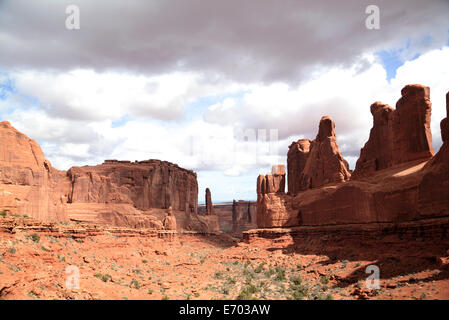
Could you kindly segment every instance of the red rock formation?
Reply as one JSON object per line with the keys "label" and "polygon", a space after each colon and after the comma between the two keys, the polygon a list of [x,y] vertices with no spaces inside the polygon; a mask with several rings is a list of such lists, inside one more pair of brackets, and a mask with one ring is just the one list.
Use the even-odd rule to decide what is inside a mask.
{"label": "red rock formation", "polygon": [[272,168],[272,173],[265,176],[261,174],[257,179],[257,217],[258,225],[263,222],[259,222],[260,219],[264,220],[265,208],[263,207],[263,203],[274,194],[283,194],[285,191],[285,165],[274,165]]}
{"label": "red rock formation", "polygon": [[73,167],[67,173],[72,185],[72,189],[69,198],[69,203],[128,203],[141,210],[156,208],[166,209],[171,206],[175,210],[187,212],[192,205],[196,212],[198,189],[196,175],[193,171],[183,169],[174,164],[164,161],[157,160],[137,161],[132,163],[128,161],[115,161],[107,160],[101,165],[95,166]]}
{"label": "red rock formation", "polygon": [[431,103],[429,98],[430,92],[429,88],[421,85],[408,85],[401,90],[401,96],[396,105],[396,110],[391,107],[380,102],[376,102],[371,105],[371,112],[373,116],[373,127],[371,130],[369,140],[361,150],[360,157],[357,162],[353,177],[359,177],[369,175],[375,171],[384,169],[407,162],[422,159],[429,159],[433,154],[431,130],[430,129]]}
{"label": "red rock formation", "polygon": [[206,213],[204,214],[208,215],[212,215],[213,213],[213,207],[212,202],[210,189],[208,188],[206,188],[205,195]]}
{"label": "red rock formation", "polygon": [[285,191],[285,165],[273,165],[271,174],[263,175],[259,175],[257,182],[257,194],[282,193]]}
{"label": "red rock formation", "polygon": [[177,226],[176,219],[174,215],[171,207],[169,207],[166,214],[164,218],[163,225],[165,230],[177,230]]}
{"label": "red rock formation", "polygon": [[[312,226],[377,223],[396,223],[426,219],[441,219],[449,215],[449,150],[447,118],[440,123],[444,142],[438,153],[428,161],[428,157],[431,152],[428,124],[431,110],[426,87],[414,85],[408,86],[402,90],[403,97],[396,110],[379,103],[372,104],[375,125],[371,132],[370,139],[362,150],[361,160],[358,161],[360,176],[356,179],[351,179],[345,183],[325,185],[321,187],[299,192],[296,196],[280,193],[262,194],[263,177],[258,177],[258,200],[257,207],[259,227],[279,227],[305,225]],[[379,139],[383,136],[394,140],[390,141]],[[313,146],[306,161],[311,160]],[[421,124],[417,128],[410,124]],[[391,132],[396,133],[398,137],[393,137]],[[409,107],[410,115],[405,114]]]}
{"label": "red rock formation", "polygon": [[[16,214],[27,215],[42,220],[66,221],[71,220],[138,228],[148,228],[163,229],[162,221],[165,209],[173,206],[173,217],[168,220],[176,219],[179,228],[195,228],[199,223],[196,218],[198,190],[196,175],[193,171],[183,169],[169,162],[154,160],[132,162],[128,161],[106,160],[104,164],[96,166],[73,167],[67,172],[59,171],[53,168],[49,161],[45,159],[42,151],[37,143],[16,130],[7,122],[0,122],[0,209],[9,211]],[[204,223],[215,231],[216,219],[211,218]],[[174,225],[170,220],[170,227]]]}
{"label": "red rock formation", "polygon": [[443,144],[437,154],[430,160],[427,163],[423,170],[425,172],[421,182],[418,187],[418,199],[419,211],[421,216],[430,217],[442,215],[449,215],[449,91],[446,96],[446,105],[447,117],[442,120],[440,124]]}
{"label": "red rock formation", "polygon": [[27,215],[46,221],[63,220],[67,218],[65,214],[65,204],[67,200],[66,194],[64,191],[68,185],[64,179],[64,173],[53,168],[48,160],[46,160],[42,151],[37,143],[12,127],[9,122],[5,121],[0,122],[0,206],[1,210],[7,210],[14,214]]}
{"label": "red rock formation", "polygon": [[289,146],[289,150],[287,156],[287,173],[288,189],[288,193],[292,195],[296,195],[300,190],[300,182],[301,176],[306,164],[307,159],[309,154],[311,141],[308,139],[301,139],[296,142],[294,142]]}
{"label": "red rock formation", "polygon": [[241,200],[237,201],[233,200],[232,211],[232,232],[236,234],[240,234],[244,231],[253,228],[257,228],[256,202],[254,202]]}
{"label": "red rock formation", "polygon": [[342,182],[349,179],[351,175],[349,171],[348,163],[343,158],[337,144],[335,132],[335,123],[327,116],[323,116],[319,125],[319,131],[315,140],[311,141],[310,150],[305,165],[300,177],[300,190],[305,190],[320,187],[326,184],[334,182]]}

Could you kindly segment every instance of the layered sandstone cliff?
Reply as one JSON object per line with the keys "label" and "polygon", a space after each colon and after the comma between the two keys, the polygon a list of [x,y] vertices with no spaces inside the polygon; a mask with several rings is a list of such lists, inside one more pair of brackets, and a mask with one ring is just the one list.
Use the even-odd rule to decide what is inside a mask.
{"label": "layered sandstone cliff", "polygon": [[4,121],[0,123],[0,210],[5,210],[15,214],[26,215],[44,220],[63,220],[67,219],[65,208],[67,200],[67,194],[65,191],[69,187],[69,183],[65,178],[65,173],[54,169],[44,155],[39,145],[33,140],[21,133],[11,126],[9,122]]}
{"label": "layered sandstone cliff", "polygon": [[[371,106],[374,120],[369,140],[362,149],[356,170],[350,180],[337,179],[319,187],[305,190],[295,182],[296,189],[288,194],[282,192],[274,193],[261,193],[259,176],[257,185],[258,193],[258,227],[279,227],[305,225],[310,226],[367,223],[392,223],[449,216],[449,163],[448,122],[447,118],[441,122],[443,145],[438,153],[432,157],[433,151],[431,145],[430,122],[431,104],[429,100],[429,88],[413,84],[402,89],[402,97],[397,104],[396,110],[377,102]],[[306,163],[311,161],[311,147],[308,153]],[[288,153],[298,159],[298,151]],[[288,172],[296,172],[300,165],[296,164],[295,169]],[[293,180],[299,176],[295,173]],[[322,167],[316,165],[317,170]]]}
{"label": "layered sandstone cliff", "polygon": [[137,228],[147,228],[164,229],[163,220],[168,208],[173,208],[169,224],[172,229],[175,224],[171,221],[176,219],[178,228],[194,229],[198,228],[204,231],[212,231],[217,229],[215,219],[211,218],[204,221],[197,214],[198,187],[196,173],[165,161],[153,160],[131,162],[127,161],[107,160],[102,165],[94,166],[74,167],[65,172],[53,168],[36,142],[18,131],[5,121],[0,123],[0,210],[5,210],[15,214],[26,215],[45,221],[64,221],[71,220]]}

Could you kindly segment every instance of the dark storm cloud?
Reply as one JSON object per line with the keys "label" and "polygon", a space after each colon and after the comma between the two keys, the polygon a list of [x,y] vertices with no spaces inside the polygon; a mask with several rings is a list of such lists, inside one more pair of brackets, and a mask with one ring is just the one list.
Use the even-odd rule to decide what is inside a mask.
{"label": "dark storm cloud", "polygon": [[[297,81],[308,77],[312,67],[338,65],[343,66],[353,64],[363,52],[403,45],[403,39],[410,39],[411,49],[420,52],[446,43],[449,26],[449,2],[444,0],[376,1],[353,0],[345,1],[297,1],[281,0],[209,1],[191,0],[165,1],[107,0],[64,1],[44,0],[38,1],[6,0],[0,3],[0,68],[5,69],[21,68],[66,70],[76,68],[93,68],[99,71],[109,69],[155,74],[175,71],[193,71],[224,75],[236,81]],[[70,31],[65,28],[65,9],[68,4],[77,4],[81,12],[81,30]],[[369,30],[365,28],[365,7],[370,4],[379,5],[381,15],[380,30]]]}

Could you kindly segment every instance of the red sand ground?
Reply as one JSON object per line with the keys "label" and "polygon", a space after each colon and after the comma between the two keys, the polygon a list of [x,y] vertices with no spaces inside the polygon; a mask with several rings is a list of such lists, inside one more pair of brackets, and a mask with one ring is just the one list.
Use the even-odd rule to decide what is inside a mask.
{"label": "red sand ground", "polygon": [[[302,243],[295,242],[287,236],[276,240],[256,239],[248,245],[226,235],[203,235],[191,233],[179,234],[172,240],[158,238],[156,234],[126,230],[101,228],[96,232],[86,231],[86,226],[71,223],[50,225],[42,224],[29,218],[7,216],[0,218],[0,299],[237,299],[449,299],[449,241],[404,241],[391,237],[375,241],[328,242],[324,239],[315,239]],[[382,287],[378,290],[370,290],[365,287],[365,267],[371,264],[379,265]],[[66,268],[70,265],[78,266],[80,271],[80,289],[66,290]]]}

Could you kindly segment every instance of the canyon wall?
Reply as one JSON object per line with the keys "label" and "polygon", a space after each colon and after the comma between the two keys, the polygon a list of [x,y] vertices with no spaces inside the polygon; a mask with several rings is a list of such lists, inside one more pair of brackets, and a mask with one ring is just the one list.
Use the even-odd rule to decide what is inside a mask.
{"label": "canyon wall", "polygon": [[[218,203],[213,204],[213,215],[217,216],[218,220],[219,230],[238,236],[241,236],[243,231],[257,228],[256,201],[234,200],[232,201],[234,202]],[[201,216],[207,217],[206,205],[198,205],[198,214]]]}
{"label": "canyon wall", "polygon": [[[449,216],[449,172],[448,121],[446,117],[441,123],[441,132],[444,142],[438,153],[434,157],[431,141],[430,124],[431,104],[429,98],[429,88],[419,85],[408,85],[402,91],[402,96],[396,105],[396,110],[379,102],[372,104],[373,124],[369,139],[363,148],[355,170],[351,177],[346,163],[339,152],[336,143],[326,142],[326,149],[334,151],[321,154],[313,161],[313,142],[301,140],[290,146],[288,156],[288,177],[289,194],[279,190],[266,190],[261,183],[263,175],[257,178],[257,218],[259,227],[316,226],[346,224],[381,223],[395,223],[423,219]],[[327,119],[325,136],[335,136]],[[313,177],[323,177],[315,186]],[[331,154],[324,162],[321,155]],[[323,170],[325,163],[331,170]],[[320,132],[316,140],[320,141]],[[297,173],[302,169],[303,173]]]}
{"label": "canyon wall", "polygon": [[232,209],[232,232],[239,235],[244,231],[252,229],[257,227],[256,203],[253,201],[246,201],[242,200],[236,201],[234,199]]}
{"label": "canyon wall", "polygon": [[65,172],[59,171],[53,168],[50,163],[45,157],[39,145],[33,140],[21,133],[11,126],[9,122],[5,121],[0,122],[0,211],[5,210],[14,214],[26,215],[44,220],[66,220],[67,216],[65,208],[67,200],[67,193],[63,191],[68,189],[70,185],[67,179],[65,179]]}
{"label": "canyon wall", "polygon": [[37,143],[12,127],[7,121],[0,122],[0,209],[14,214],[25,215],[45,221],[65,221],[69,220],[121,226],[163,229],[162,219],[171,207],[179,228],[209,231],[218,230],[216,218],[203,219],[197,215],[198,187],[196,173],[165,161],[153,160],[131,162],[127,161],[107,160],[101,165],[93,166],[73,167],[66,172],[57,170],[51,166]]}

